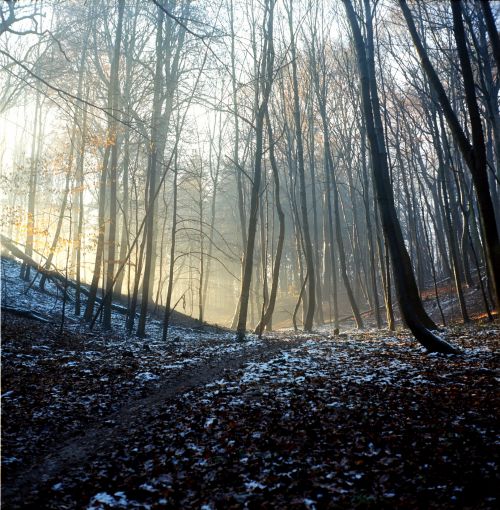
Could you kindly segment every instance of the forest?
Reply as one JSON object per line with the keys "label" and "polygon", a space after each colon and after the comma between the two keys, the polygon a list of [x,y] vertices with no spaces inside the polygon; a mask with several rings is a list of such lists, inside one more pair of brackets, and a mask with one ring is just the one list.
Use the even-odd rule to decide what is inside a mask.
{"label": "forest", "polygon": [[500,1],[471,0],[5,0],[0,7],[0,195],[2,374],[2,503],[6,509],[225,508],[467,508],[490,509],[498,506],[498,375],[500,283]]}

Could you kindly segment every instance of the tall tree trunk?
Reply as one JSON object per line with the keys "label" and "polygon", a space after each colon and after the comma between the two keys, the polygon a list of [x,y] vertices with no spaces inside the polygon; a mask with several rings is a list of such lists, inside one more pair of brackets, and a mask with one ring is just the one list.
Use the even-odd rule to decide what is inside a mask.
{"label": "tall tree trunk", "polygon": [[335,239],[333,226],[334,222],[333,215],[334,217],[331,195],[332,195],[329,159],[328,155],[329,151],[328,144],[328,135],[327,133],[323,136],[325,137],[324,146],[324,154],[326,182],[326,197],[328,217],[327,216],[329,245],[329,256],[331,268],[333,303],[334,327],[334,333],[339,334],[339,321],[338,298],[337,275],[337,267],[334,247]]}
{"label": "tall tree trunk", "polygon": [[76,209],[77,213],[77,218],[76,229],[73,235],[74,240],[75,260],[75,280],[76,284],[75,295],[75,315],[79,316],[81,313],[81,290],[82,242],[84,214],[84,201],[83,197],[84,191],[84,157],[86,144],[87,130],[87,108],[84,108],[83,114],[80,147],[77,156],[76,169],[77,205]]}
{"label": "tall tree trunk", "polygon": [[210,168],[210,172],[213,188],[211,199],[209,235],[209,244],[203,289],[203,303],[205,310],[207,305],[207,299],[208,287],[211,271],[212,254],[213,252],[216,214],[216,208],[218,191],[220,167],[222,158],[222,147],[223,149],[222,131],[223,127],[222,122],[222,112],[219,121],[219,132],[218,147],[216,157],[215,170],[213,167],[213,163],[211,155],[213,139],[210,140],[210,158],[209,162]]}
{"label": "tall tree trunk", "polygon": [[435,92],[453,136],[470,170],[477,197],[481,230],[483,236],[486,261],[490,277],[490,283],[498,307],[500,303],[500,243],[493,204],[490,193],[488,178],[486,153],[481,118],[477,102],[473,74],[467,47],[465,32],[462,17],[461,2],[451,1],[451,6],[453,14],[454,32],[463,78],[465,95],[471,128],[472,138],[472,144],[468,139],[462,128],[436,72],[418,35],[411,12],[405,0],[398,0],[420,59],[424,70]]}
{"label": "tall tree trunk", "polygon": [[[366,18],[367,39],[366,44],[363,38],[356,14],[350,0],[343,0],[354,38],[358,63],[362,102],[364,116],[370,148],[372,163],[372,174],[385,237],[391,256],[395,278],[395,283],[401,312],[404,320],[419,342],[429,351],[450,352],[456,352],[455,348],[431,332],[429,326],[435,328],[434,324],[427,315],[423,308],[418,291],[410,259],[403,238],[398,218],[395,210],[393,193],[391,186],[383,136],[382,125],[375,80],[373,57],[373,34],[371,24],[371,14]],[[365,9],[370,10],[369,3],[365,0]],[[426,322],[421,319],[427,317]]]}
{"label": "tall tree trunk", "polygon": [[107,269],[105,291],[106,289],[103,311],[103,325],[104,329],[111,329],[111,318],[113,294],[114,274],[116,246],[117,199],[117,179],[118,147],[117,118],[119,114],[119,65],[125,0],[118,0],[118,19],[115,38],[113,60],[109,84],[110,90],[109,97],[112,116],[109,117],[108,138],[113,143],[111,151],[109,175],[110,193],[109,204]]}
{"label": "tall tree trunk", "polygon": [[105,227],[105,211],[106,193],[107,169],[110,152],[110,147],[108,144],[105,149],[99,184],[98,207],[98,234],[95,258],[94,267],[90,289],[84,314],[84,320],[90,322],[92,319],[99,283],[103,258]]}
{"label": "tall tree trunk", "polygon": [[[76,129],[74,126],[71,138],[71,146],[66,177],[64,190],[57,223],[49,253],[45,265],[45,269],[51,269],[52,261],[57,249],[57,244],[58,244],[66,210],[70,188],[72,169]],[[40,289],[44,289],[47,278],[46,275],[42,275],[39,285]]]}
{"label": "tall tree trunk", "polygon": [[342,236],[342,231],[340,217],[340,206],[339,208],[340,197],[333,164],[333,159],[330,150],[328,156],[329,168],[329,172],[331,176],[333,192],[334,223],[335,229],[335,235],[337,243],[340,271],[343,283],[347,293],[349,302],[358,328],[363,328],[363,322],[351,285],[349,277],[347,273],[347,265],[344,244]]}
{"label": "tall tree trunk", "polygon": [[247,240],[243,265],[244,269],[241,288],[240,305],[237,328],[237,338],[243,339],[246,331],[247,317],[251,281],[252,277],[254,247],[257,224],[258,207],[261,182],[264,132],[263,131],[265,114],[271,91],[273,79],[274,53],[273,42],[273,30],[274,20],[273,16],[275,0],[266,0],[264,18],[264,43],[261,57],[260,80],[258,80],[259,94],[256,94],[256,99],[261,95],[260,104],[256,104],[255,132],[256,136],[254,169],[251,193]]}
{"label": "tall tree trunk", "polygon": [[[37,93],[36,98],[34,126],[31,151],[29,184],[28,191],[27,233],[26,234],[26,245],[25,252],[27,256],[32,257],[33,253],[33,244],[35,225],[35,210],[38,172],[38,164],[39,150],[37,150],[41,143],[41,108],[40,93]],[[21,277],[27,281],[30,279],[30,266],[22,263],[21,270]]]}
{"label": "tall tree trunk", "polygon": [[145,232],[144,232],[139,249],[138,257],[136,259],[134,281],[132,296],[129,304],[126,323],[127,330],[130,334],[133,331],[136,313],[138,298],[139,289],[143,265],[146,242],[147,237]]}
{"label": "tall tree trunk", "polygon": [[204,225],[203,216],[204,212],[203,205],[203,169],[200,165],[199,183],[198,181],[199,195],[198,226],[200,238],[199,242],[200,244],[199,276],[198,287],[198,321],[203,322],[204,318],[203,297],[203,293],[204,271],[205,267],[204,246]]}
{"label": "tall tree trunk", "polygon": [[290,36],[290,44],[292,72],[293,98],[293,107],[295,130],[297,149],[297,165],[299,180],[299,192],[302,227],[304,251],[307,271],[308,283],[308,304],[304,322],[304,331],[312,331],[316,300],[316,281],[311,239],[310,235],[305,178],[304,157],[301,112],[299,98],[299,91],[297,71],[297,62],[295,36],[293,24],[293,12],[292,1],[288,7],[288,20]]}
{"label": "tall tree trunk", "polygon": [[[234,24],[234,9],[233,0],[230,0],[230,9],[229,14],[230,18],[231,40],[231,76],[233,117],[234,127],[233,162],[236,174],[236,183],[238,199],[238,209],[240,225],[240,230],[242,238],[241,273],[241,279],[243,279],[244,269],[244,251],[247,245],[246,218],[244,195],[244,190],[242,178],[242,172],[239,161],[239,145],[240,139],[239,120],[238,97],[237,99],[238,80],[236,74],[236,59],[235,40],[236,36]],[[241,293],[240,293],[233,316],[231,328],[236,329],[240,312],[241,302]]]}
{"label": "tall tree trunk", "polygon": [[[269,292],[267,274],[267,236],[268,226],[266,221],[267,217],[264,213],[264,207],[263,200],[260,200],[259,207],[260,233],[260,243],[262,283],[262,300],[261,313],[259,321],[261,320],[266,308],[267,308],[269,299]],[[267,205],[267,192],[266,194],[266,207]]]}
{"label": "tall tree trunk", "polygon": [[361,135],[361,160],[363,184],[363,197],[365,213],[365,218],[368,240],[369,261],[370,271],[370,278],[373,300],[373,305],[377,328],[381,329],[382,323],[377,284],[375,256],[370,208],[368,176],[366,160],[366,135],[363,124]]}
{"label": "tall tree trunk", "polygon": [[497,73],[500,68],[500,40],[495,21],[494,17],[491,10],[490,1],[488,0],[480,0],[484,18],[489,37],[490,37],[490,43],[492,47],[492,52],[496,62],[497,68]]}
{"label": "tall tree trunk", "polygon": [[141,337],[145,337],[145,328],[152,283],[153,259],[155,220],[155,200],[157,192],[157,165],[160,147],[160,135],[161,95],[163,75],[163,47],[162,49],[163,37],[164,13],[160,7],[158,10],[158,22],[156,38],[156,63],[154,79],[153,106],[151,125],[151,138],[147,172],[148,176],[148,204],[149,212],[145,226],[145,234],[146,238],[144,270],[142,289],[142,294],[140,312],[137,332],[137,336]]}
{"label": "tall tree trunk", "polygon": [[[165,343],[167,339],[170,322],[172,298],[174,282],[175,257],[176,249],[177,219],[178,197],[178,152],[176,148],[174,156],[174,166],[173,170],[174,174],[173,185],[172,208],[172,224],[171,229],[170,252],[168,271],[168,281],[164,313],[162,338]],[[176,136],[180,136],[179,132]]]}
{"label": "tall tree trunk", "polygon": [[[351,285],[347,271],[347,266],[340,219],[339,195],[330,143],[330,136],[326,108],[326,89],[319,90],[319,82],[317,88],[317,95],[322,123],[324,139],[325,163],[325,171],[326,175],[327,189],[333,191],[333,202],[331,199],[329,190],[327,198],[330,218],[333,223],[335,230],[335,237],[337,245],[340,269],[342,280],[347,293],[349,302],[358,328],[363,328],[363,322]],[[335,325],[335,329],[338,329],[338,325]],[[332,243],[333,241],[333,230],[332,232]]]}
{"label": "tall tree trunk", "polygon": [[444,169],[441,165],[440,169],[441,187],[441,193],[445,210],[445,218],[447,229],[446,231],[447,235],[450,252],[454,282],[462,316],[464,323],[469,322],[469,319],[466,306],[462,288],[462,284],[459,267],[459,260],[457,242],[455,235],[455,230],[452,221],[449,200],[447,187],[448,181],[444,174]]}
{"label": "tall tree trunk", "polygon": [[274,142],[272,128],[268,113],[266,110],[266,123],[268,136],[269,150],[269,155],[273,176],[275,191],[274,195],[279,224],[279,231],[275,257],[274,262],[271,289],[269,297],[269,301],[260,321],[254,332],[260,336],[265,328],[271,328],[272,318],[275,306],[279,281],[279,276],[283,250],[285,233],[285,215],[281,204],[280,195],[280,188],[279,173],[274,150]]}
{"label": "tall tree trunk", "polygon": [[313,99],[314,89],[310,92],[308,117],[309,131],[309,159],[311,190],[311,194],[313,218],[314,255],[314,260],[316,280],[315,284],[316,286],[316,321],[320,324],[324,324],[323,309],[323,301],[321,279],[321,273],[320,269],[321,265],[320,259],[321,253],[320,246],[318,220],[318,207],[316,185],[317,180],[316,175],[315,148],[314,136],[315,130],[313,107]]}

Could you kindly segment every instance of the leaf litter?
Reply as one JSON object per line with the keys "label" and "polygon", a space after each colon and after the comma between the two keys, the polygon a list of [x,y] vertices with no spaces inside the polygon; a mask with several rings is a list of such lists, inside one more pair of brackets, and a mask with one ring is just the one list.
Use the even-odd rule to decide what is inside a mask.
{"label": "leaf litter", "polygon": [[[195,508],[199,509],[254,508],[498,508],[498,344],[500,329],[496,323],[447,328],[444,335],[463,350],[461,355],[426,355],[406,333],[370,330],[333,337],[325,327],[313,334],[282,332],[262,341],[252,336],[238,344],[229,332],[176,328],[166,345],[154,334],[144,343],[117,330],[111,334],[91,333],[70,322],[60,335],[53,326],[5,314],[2,326],[3,497],[5,508]],[[88,440],[86,453],[70,463],[62,452],[57,463],[37,479],[34,475],[65,449]],[[196,374],[207,372],[189,385],[185,373]]]}

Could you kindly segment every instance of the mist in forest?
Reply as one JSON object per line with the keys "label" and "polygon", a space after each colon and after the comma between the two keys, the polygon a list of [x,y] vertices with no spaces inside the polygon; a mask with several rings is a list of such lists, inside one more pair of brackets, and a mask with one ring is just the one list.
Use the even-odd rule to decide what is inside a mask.
{"label": "mist in forest", "polygon": [[[464,322],[470,319],[463,290],[478,287],[486,314],[493,311],[499,293],[500,141],[497,4],[485,2],[328,1],[222,0],[195,3],[187,0],[95,0],[81,1],[46,0],[35,2],[3,2],[0,28],[0,95],[1,229],[4,250],[18,249],[24,256],[21,276],[41,288],[53,273],[72,282],[77,296],[69,306],[84,319],[110,329],[112,304],[125,305],[127,329],[144,337],[151,312],[163,318],[166,334],[173,309],[203,321],[234,328],[239,332],[296,326],[307,330],[326,322],[337,330],[345,318],[352,318],[360,329],[365,325],[364,312],[371,311],[374,326],[393,328],[399,315],[424,345],[435,347],[432,329],[445,321],[437,290],[446,282],[454,288]],[[422,297],[436,295],[438,305],[430,319],[422,305]]]}

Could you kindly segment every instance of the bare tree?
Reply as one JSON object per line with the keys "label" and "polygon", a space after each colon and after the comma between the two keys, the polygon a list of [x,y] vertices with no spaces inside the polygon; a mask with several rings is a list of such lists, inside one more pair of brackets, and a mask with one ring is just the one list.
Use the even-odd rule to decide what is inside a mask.
{"label": "bare tree", "polygon": [[358,61],[363,111],[371,153],[372,173],[384,234],[392,259],[396,290],[402,315],[406,323],[420,343],[429,351],[456,352],[456,349],[433,333],[430,329],[436,329],[435,325],[427,315],[421,303],[410,259],[404,241],[394,205],[394,199],[389,177],[377,89],[375,79],[373,53],[373,34],[371,26],[371,10],[368,0],[365,0],[366,41],[363,39],[356,13],[350,0],[343,0],[349,22],[353,35]]}
{"label": "bare tree", "polygon": [[274,10],[275,0],[265,0],[262,24],[263,28],[263,43],[259,75],[255,85],[256,89],[255,95],[256,99],[255,110],[255,146],[254,165],[248,222],[247,241],[244,258],[239,311],[237,329],[237,337],[242,340],[246,332],[250,289],[252,277],[254,248],[256,232],[262,169],[262,163],[264,136],[264,121],[273,83],[274,63],[273,31],[274,25]]}

